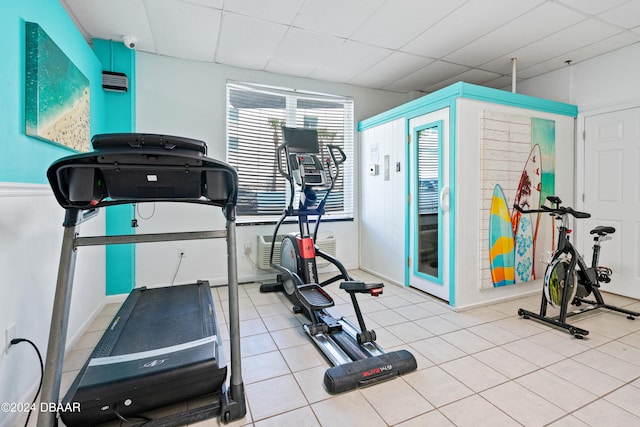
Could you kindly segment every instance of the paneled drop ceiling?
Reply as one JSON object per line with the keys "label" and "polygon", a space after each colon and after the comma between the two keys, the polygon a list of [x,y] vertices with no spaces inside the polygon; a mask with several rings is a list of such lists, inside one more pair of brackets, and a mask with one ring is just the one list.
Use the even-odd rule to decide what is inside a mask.
{"label": "paneled drop ceiling", "polygon": [[89,42],[93,38],[121,41],[124,34],[138,38],[137,50],[155,54],[309,78],[401,92],[420,91],[428,93],[458,81],[498,88],[509,87],[512,76],[512,58],[516,58],[518,80],[529,78],[583,61],[640,41],[640,0],[60,0]]}

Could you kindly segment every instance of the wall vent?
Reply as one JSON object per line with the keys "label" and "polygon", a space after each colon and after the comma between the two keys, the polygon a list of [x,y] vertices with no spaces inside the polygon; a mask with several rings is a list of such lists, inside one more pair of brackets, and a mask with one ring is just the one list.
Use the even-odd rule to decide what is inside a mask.
{"label": "wall vent", "polygon": [[[269,260],[270,257],[271,243],[273,235],[257,235],[257,264],[258,268],[266,270],[271,270]],[[329,231],[325,233],[319,233],[318,238],[315,245],[324,252],[335,257],[336,253],[336,242],[335,235]],[[280,258],[280,246],[284,235],[277,235],[273,258],[276,263]],[[321,268],[329,265],[329,262],[319,257],[316,257],[317,267]]]}
{"label": "wall vent", "polygon": [[110,91],[125,93],[128,91],[128,78],[126,74],[120,72],[102,71],[102,85],[105,90]]}

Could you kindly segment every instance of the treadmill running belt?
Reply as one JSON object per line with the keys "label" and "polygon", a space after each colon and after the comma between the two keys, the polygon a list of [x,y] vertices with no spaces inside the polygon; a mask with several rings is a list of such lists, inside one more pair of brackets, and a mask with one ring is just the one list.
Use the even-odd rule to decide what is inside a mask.
{"label": "treadmill running belt", "polygon": [[138,288],[133,290],[114,318],[62,402],[80,403],[80,412],[62,412],[63,420],[68,427],[93,425],[117,418],[116,411],[119,415],[132,417],[151,409],[220,391],[226,378],[226,363],[218,342],[216,318],[208,282],[201,281],[194,284],[157,288]]}
{"label": "treadmill running belt", "polygon": [[[201,300],[199,293],[200,287],[192,286],[177,286],[165,288],[160,292],[150,289],[143,291],[144,298],[139,299],[134,310],[126,322],[133,327],[125,327],[113,349],[110,355],[117,355],[135,353],[153,349],[167,347],[204,338],[210,334],[205,333],[201,319],[202,310],[200,304],[193,304]],[[193,325],[187,329],[183,325]],[[207,287],[206,292],[211,292]]]}

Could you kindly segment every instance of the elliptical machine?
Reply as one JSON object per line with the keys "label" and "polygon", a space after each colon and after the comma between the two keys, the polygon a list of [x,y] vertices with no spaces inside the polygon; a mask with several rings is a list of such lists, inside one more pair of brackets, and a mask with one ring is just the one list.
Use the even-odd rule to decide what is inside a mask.
{"label": "elliptical machine", "polygon": [[[376,297],[383,293],[383,283],[366,283],[354,280],[339,260],[319,249],[315,244],[321,219],[328,199],[339,177],[340,167],[346,160],[346,156],[339,146],[329,144],[325,146],[328,156],[323,162],[318,158],[319,150],[317,131],[313,129],[283,127],[284,143],[277,148],[276,157],[279,172],[288,181],[290,192],[289,202],[274,230],[270,256],[271,267],[278,271],[276,283],[261,285],[261,292],[283,291],[292,303],[294,313],[303,313],[310,322],[303,326],[308,335],[334,366],[325,372],[324,387],[330,393],[338,393],[386,380],[416,370],[417,363],[413,355],[405,350],[386,353],[377,344],[375,331],[367,329],[355,294],[367,294]],[[333,299],[322,287],[341,280],[340,288],[349,294],[358,323],[359,329],[343,317],[336,318],[326,310],[334,305]],[[281,242],[280,259],[274,262],[274,248],[280,226],[289,217],[297,217],[300,232],[284,236]],[[339,270],[335,276],[320,282],[317,270],[316,255],[334,265]],[[294,209],[295,187],[300,187],[298,207]],[[310,217],[315,217],[315,227],[311,235]],[[325,190],[319,201],[316,189]]]}

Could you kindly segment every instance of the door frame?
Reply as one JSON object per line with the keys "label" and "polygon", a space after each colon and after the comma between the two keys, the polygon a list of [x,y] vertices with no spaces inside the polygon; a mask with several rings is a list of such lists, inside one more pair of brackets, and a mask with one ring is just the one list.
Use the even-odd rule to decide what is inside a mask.
{"label": "door frame", "polygon": [[[577,119],[577,129],[575,141],[575,185],[576,190],[574,203],[579,210],[586,210],[586,195],[589,189],[586,186],[586,150],[587,138],[586,131],[588,119],[603,115],[622,112],[635,109],[640,109],[640,100],[636,100],[618,105],[594,109],[579,113]],[[576,221],[574,227],[576,230],[576,246],[589,262],[591,253],[590,247],[592,242],[588,233],[590,223],[582,221]],[[625,259],[625,263],[633,264],[632,256],[629,260]],[[624,294],[618,294],[625,296],[633,298],[633,296]],[[622,259],[619,264],[622,266]],[[609,291],[615,293],[613,289]]]}
{"label": "door frame", "polygon": [[[630,102],[618,105],[605,107],[579,112],[576,118],[575,158],[575,199],[572,204],[579,210],[584,210],[586,189],[585,182],[585,160],[586,152],[585,148],[586,142],[586,119],[592,117],[636,108],[640,108],[640,100]],[[585,253],[584,251],[587,246],[591,244],[591,240],[587,237],[582,239],[576,239],[577,246],[581,253]],[[576,232],[576,236],[585,236],[586,225],[577,220],[575,226]]]}
{"label": "door frame", "polygon": [[[442,132],[439,150],[443,150],[446,143],[448,151],[448,158],[440,162],[439,179],[443,177],[443,169],[447,169],[448,187],[447,199],[448,203],[448,227],[441,221],[440,227],[442,231],[439,238],[442,263],[442,267],[448,271],[442,270],[442,278],[440,284],[448,286],[448,295],[443,298],[436,295],[431,295],[440,299],[455,307],[455,232],[456,214],[455,210],[456,154],[456,111],[457,99],[449,99],[444,102],[435,103],[426,108],[415,110],[405,116],[406,142],[406,157],[405,161],[407,166],[406,181],[405,237],[405,285],[410,287],[413,267],[408,265],[407,261],[410,257],[415,259],[411,251],[411,217],[413,208],[409,203],[411,189],[412,169],[411,156],[413,148],[410,142],[417,140],[410,126],[411,120],[441,111],[447,111],[442,115],[426,122],[427,125],[441,122],[440,128]],[[438,201],[439,217],[441,213],[441,199],[439,192]],[[448,249],[443,246],[445,232],[447,235]]]}

